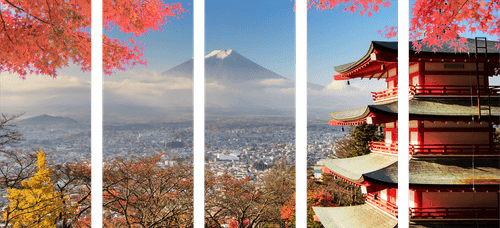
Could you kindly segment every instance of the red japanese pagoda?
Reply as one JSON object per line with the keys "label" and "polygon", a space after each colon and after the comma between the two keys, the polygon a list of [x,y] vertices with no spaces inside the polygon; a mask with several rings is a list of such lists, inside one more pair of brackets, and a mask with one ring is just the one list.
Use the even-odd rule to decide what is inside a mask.
{"label": "red japanese pagoda", "polygon": [[366,198],[364,205],[341,207],[317,207],[313,208],[317,218],[325,227],[352,227],[363,228],[392,227],[397,226],[398,213],[410,213],[410,227],[498,227],[500,190],[499,147],[494,142],[494,124],[498,125],[500,116],[499,86],[490,86],[488,76],[495,75],[495,67],[499,66],[499,52],[495,46],[498,42],[475,39],[468,39],[467,53],[457,53],[446,45],[440,48],[423,47],[421,53],[414,52],[410,43],[409,58],[410,62],[409,69],[410,94],[409,107],[409,152],[409,209],[398,210],[398,194],[397,190],[398,176],[397,163],[398,141],[398,103],[397,42],[372,42],[368,51],[359,61],[335,67],[339,75],[334,76],[334,80],[365,79],[384,79],[387,84],[387,90],[372,93],[374,104],[352,110],[330,113],[332,120],[328,123],[332,126],[366,124],[384,124],[385,142],[371,142],[371,154],[350,158],[324,160],[323,172],[332,174],[341,179],[361,188]]}

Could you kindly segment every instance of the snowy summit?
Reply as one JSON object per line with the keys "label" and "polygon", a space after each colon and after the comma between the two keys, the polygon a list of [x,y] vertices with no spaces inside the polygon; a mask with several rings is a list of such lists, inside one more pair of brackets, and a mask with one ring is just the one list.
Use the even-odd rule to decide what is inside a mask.
{"label": "snowy summit", "polygon": [[216,58],[221,59],[223,59],[229,56],[232,52],[232,50],[230,49],[226,50],[215,50],[210,53],[209,54],[205,56],[205,58],[209,58],[213,56],[216,56]]}

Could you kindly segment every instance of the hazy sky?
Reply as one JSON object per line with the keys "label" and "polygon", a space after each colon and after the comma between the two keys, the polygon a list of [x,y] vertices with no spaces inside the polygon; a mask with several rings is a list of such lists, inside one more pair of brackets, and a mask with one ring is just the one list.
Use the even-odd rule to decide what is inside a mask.
{"label": "hazy sky", "polygon": [[[344,12],[343,8],[323,11],[312,9],[308,11],[308,80],[314,83],[328,86],[322,91],[311,92],[309,99],[311,105],[331,107],[332,111],[336,109],[346,109],[337,106],[352,103],[359,95],[367,96],[366,102],[370,102],[370,91],[380,91],[383,81],[352,81],[352,87],[346,87],[342,81],[333,81],[333,75],[337,74],[332,67],[357,60],[365,54],[372,40],[386,40],[376,31],[383,30],[385,26],[397,26],[397,1],[393,1],[389,9],[382,8],[370,17]],[[293,10],[294,1],[280,0],[235,1],[231,0],[207,0],[205,4],[206,54],[216,49],[232,49],[260,65],[285,77],[293,79],[295,62],[295,14]],[[144,56],[148,61],[148,66],[137,66],[124,72],[119,72],[111,76],[104,75],[104,103],[140,104],[159,107],[170,107],[180,104],[190,107],[192,98],[192,83],[190,79],[160,77],[159,74],[193,57],[193,14],[192,1],[180,1],[189,12],[180,19],[173,19],[163,27],[163,32],[157,31],[141,36],[140,41],[145,43],[146,48]],[[11,75],[5,72],[0,73],[0,112],[27,111],[61,114],[83,109],[53,108],[59,106],[71,106],[90,107],[90,72],[81,72],[79,67],[71,66],[59,70],[60,77],[53,79],[48,76],[29,75],[24,82],[15,75]],[[269,93],[270,97],[283,96],[293,98],[293,84],[289,87],[280,89],[284,94]],[[127,41],[129,36],[116,30],[103,32],[111,37]],[[483,34],[466,35],[470,37],[479,36]],[[497,84],[498,79],[494,78],[492,82]],[[213,90],[219,88],[214,85]],[[488,37],[494,39],[498,37]]]}

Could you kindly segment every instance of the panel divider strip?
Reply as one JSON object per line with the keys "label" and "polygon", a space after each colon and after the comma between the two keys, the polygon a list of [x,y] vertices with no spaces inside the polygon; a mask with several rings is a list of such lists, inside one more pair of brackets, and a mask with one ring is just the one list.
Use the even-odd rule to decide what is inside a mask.
{"label": "panel divider strip", "polygon": [[296,104],[295,108],[296,136],[295,163],[296,161],[296,201],[297,205],[295,215],[297,228],[306,227],[306,144],[307,139],[306,132],[307,121],[306,116],[306,51],[306,0],[296,0],[296,39],[295,78],[295,100]]}
{"label": "panel divider strip", "polygon": [[399,127],[398,140],[398,165],[399,169],[398,196],[398,228],[408,227],[408,1],[404,0],[402,1],[398,1],[398,80],[398,123]]}
{"label": "panel divider strip", "polygon": [[92,0],[92,81],[91,88],[92,96],[92,144],[92,223],[92,227],[99,228],[102,226],[102,150],[102,0]]}
{"label": "panel divider strip", "polygon": [[205,84],[204,79],[204,65],[205,59],[203,22],[204,18],[204,0],[194,0],[194,228],[204,228],[204,176],[205,172],[204,168],[205,154],[204,156],[205,133],[205,127],[204,120],[205,116],[204,97],[204,88]]}

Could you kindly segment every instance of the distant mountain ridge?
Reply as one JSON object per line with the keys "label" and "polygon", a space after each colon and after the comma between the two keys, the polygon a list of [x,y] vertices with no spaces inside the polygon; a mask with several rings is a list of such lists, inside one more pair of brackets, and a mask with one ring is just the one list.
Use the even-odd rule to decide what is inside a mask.
{"label": "distant mountain ridge", "polygon": [[16,123],[19,125],[57,125],[64,124],[68,125],[73,124],[78,124],[78,121],[75,120],[67,117],[56,116],[52,116],[44,114],[42,115],[33,117],[21,120]]}
{"label": "distant mountain ridge", "polygon": [[[217,119],[220,115],[225,118],[256,117],[269,118],[273,116],[293,116],[295,112],[295,81],[280,75],[259,65],[260,58],[254,56],[256,63],[233,50],[215,50],[205,56],[207,73],[205,91],[205,109],[207,118]],[[120,125],[127,123],[175,123],[192,121],[193,109],[193,89],[192,85],[193,71],[193,58],[159,74],[154,70],[145,69],[141,72],[128,72],[123,75],[103,82],[103,120],[106,125]],[[43,97],[48,102],[39,102],[33,106],[22,105],[2,106],[2,112],[9,114],[27,113],[15,121],[20,128],[22,125],[31,126],[59,125],[71,128],[78,126],[87,127],[90,123],[90,89],[86,83],[80,83],[70,90],[62,86],[57,91],[62,94],[67,93],[63,102]],[[318,115],[328,117],[328,111],[334,111],[337,99],[328,94],[333,90],[324,86],[308,83],[309,92],[308,105],[317,110]],[[132,128],[147,128],[151,126],[126,126]],[[290,61],[286,67],[294,68],[294,64]],[[81,94],[77,99],[69,94]],[[119,129],[115,126],[112,126],[111,129]],[[285,75],[290,78],[294,75]]]}
{"label": "distant mountain ridge", "polygon": [[[283,77],[261,66],[232,50],[215,50],[205,56],[205,75],[208,82],[215,80],[222,80],[239,83],[250,80],[267,79],[279,79]],[[167,75],[180,77],[191,76],[193,75],[193,58],[179,65],[168,70],[162,73],[163,75]]]}
{"label": "distant mountain ridge", "polygon": [[[215,81],[223,81],[233,83],[241,83],[255,80],[276,79],[282,79],[293,84],[293,80],[288,79],[274,72],[263,67],[233,50],[229,49],[227,50],[215,50],[205,56],[205,75],[207,83]],[[179,77],[193,77],[193,58],[190,59],[162,73],[161,75]],[[325,87],[312,83],[308,83],[308,87],[312,89],[319,90]]]}

